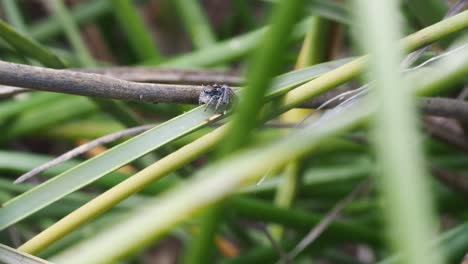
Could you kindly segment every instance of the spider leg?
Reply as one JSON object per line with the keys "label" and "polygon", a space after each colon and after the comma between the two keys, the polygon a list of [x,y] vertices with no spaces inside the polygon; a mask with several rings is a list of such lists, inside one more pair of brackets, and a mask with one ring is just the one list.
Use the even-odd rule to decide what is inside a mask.
{"label": "spider leg", "polygon": [[215,97],[211,97],[207,103],[206,104],[204,111],[206,111],[207,108],[211,105],[213,100],[214,100]]}
{"label": "spider leg", "polygon": [[216,113],[223,100],[223,97],[219,97],[218,101],[217,102],[215,108]]}
{"label": "spider leg", "polygon": [[231,98],[234,94],[231,89],[227,88],[225,88],[224,91],[223,96],[223,100],[226,105],[230,105],[229,104],[231,100]]}

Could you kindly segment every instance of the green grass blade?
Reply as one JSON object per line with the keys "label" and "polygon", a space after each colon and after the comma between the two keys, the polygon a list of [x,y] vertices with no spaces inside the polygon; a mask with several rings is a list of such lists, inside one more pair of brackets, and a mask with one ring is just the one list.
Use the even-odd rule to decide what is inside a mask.
{"label": "green grass blade", "polygon": [[203,11],[198,1],[186,0],[177,0],[173,3],[176,8],[185,25],[186,30],[190,35],[194,46],[198,49],[205,48],[210,46],[216,42],[216,39],[212,31],[206,16]]}
{"label": "green grass blade", "polygon": [[17,0],[6,0],[2,1],[2,6],[4,10],[7,17],[8,22],[12,25],[20,32],[24,34],[26,34],[28,31],[21,13],[18,6]]}
{"label": "green grass blade", "polygon": [[405,1],[406,4],[419,21],[422,26],[428,26],[438,22],[443,19],[448,10],[448,7],[446,1],[440,0],[413,0],[409,1]]}
{"label": "green grass blade", "polygon": [[[307,230],[312,226],[314,226],[319,223],[323,215],[298,209],[283,208],[258,199],[236,197],[228,198],[228,206],[238,214],[253,220],[257,220],[263,222],[271,222],[278,223],[282,225],[292,227],[299,230]],[[369,228],[361,226],[351,222],[337,220],[327,229],[326,239],[347,241],[351,240],[360,241],[371,243],[381,243],[382,238]]]}
{"label": "green grass blade", "polygon": [[51,10],[53,11],[53,15],[57,17],[57,21],[61,24],[66,35],[78,58],[83,66],[92,67],[97,65],[93,59],[80,35],[79,30],[74,22],[71,17],[63,1],[64,0],[50,0],[47,4],[49,5]]}
{"label": "green grass blade", "polygon": [[225,155],[234,151],[246,145],[250,140],[250,135],[252,131],[259,123],[258,116],[265,102],[264,98],[270,84],[274,75],[281,70],[283,59],[279,54],[283,54],[288,44],[284,40],[292,29],[299,15],[303,2],[299,0],[290,0],[276,5],[271,18],[271,25],[269,30],[263,38],[262,43],[257,49],[257,52],[253,59],[252,64],[248,72],[247,81],[248,85],[242,94],[241,99],[234,115],[231,128],[225,137],[229,139],[222,149],[221,149]]}
{"label": "green grass blade", "polygon": [[266,94],[266,98],[270,99],[270,98],[278,96],[283,95],[289,91],[295,86],[302,84],[328,71],[339,67],[353,60],[353,58],[345,58],[312,66],[289,72],[281,75],[274,79],[273,78],[273,83],[271,88],[270,93]]}
{"label": "green grass blade", "polygon": [[[53,157],[44,155],[26,153],[11,151],[0,151],[0,171],[21,174],[25,173],[53,159]],[[106,189],[110,188],[127,179],[130,175],[129,173],[125,173],[118,171],[114,171],[98,179],[95,183],[95,185]],[[143,194],[154,194],[166,189],[176,182],[178,178],[172,177],[168,177],[163,180],[156,182],[145,187],[142,191]],[[81,161],[70,160],[44,171],[41,175],[50,178],[60,174],[70,169],[79,165]],[[23,190],[20,192],[24,192],[28,190]],[[11,183],[14,180],[10,180]]]}
{"label": "green grass blade", "polygon": [[113,11],[117,18],[122,29],[125,33],[132,49],[140,61],[147,60],[152,60],[157,64],[162,61],[162,57],[154,40],[149,29],[147,29],[137,9],[134,5],[132,0],[112,0]]}
{"label": "green grass blade", "polygon": [[[270,28],[263,38],[262,45],[259,46],[248,75],[248,86],[244,89],[238,106],[234,115],[232,124],[226,135],[227,143],[220,148],[224,155],[229,154],[246,145],[250,140],[251,132],[259,122],[258,117],[265,101],[265,96],[275,74],[279,73],[282,63],[283,56],[277,56],[284,53],[288,43],[282,40],[288,36],[296,21],[299,16],[299,12],[303,3],[302,0],[291,0],[277,5],[273,11]],[[209,262],[213,255],[212,245],[221,214],[221,207],[213,207],[202,218],[200,234],[193,239],[188,248],[186,257],[184,259],[184,264],[204,263]]]}
{"label": "green grass blade", "polygon": [[[90,183],[112,171],[180,137],[189,133],[206,124],[208,118],[212,116],[208,111],[205,112],[203,107],[200,107],[173,119],[143,134],[133,138],[117,146],[98,156],[84,162],[78,166],[73,168],[25,193],[6,203],[0,210],[0,230],[28,216],[70,193]],[[276,81],[284,86],[273,86],[271,93],[279,95],[285,92],[284,87],[288,87],[292,84],[304,82],[304,69],[299,74],[299,78],[295,79],[291,73],[286,75],[289,82],[282,81],[280,76]],[[333,67],[339,66],[339,62],[334,64],[327,63],[315,66],[308,69],[309,73],[308,79],[314,78],[328,71]]]}
{"label": "green grass blade", "polygon": [[388,232],[394,249],[403,253],[405,263],[443,263],[440,256],[434,251],[429,255],[429,243],[433,238],[435,228],[432,198],[429,190],[428,173],[422,162],[424,158],[419,145],[420,140],[417,128],[417,117],[411,89],[400,71],[401,67],[402,55],[398,43],[401,31],[397,23],[391,23],[399,20],[397,1],[387,1],[378,3],[374,1],[358,0],[355,5],[358,37],[366,50],[370,55],[369,66],[369,80],[373,81],[377,96],[375,97],[377,108],[375,119],[375,146],[378,159],[381,167],[379,180],[383,196],[387,204],[384,210],[388,224]]}
{"label": "green grass blade", "polygon": [[11,28],[8,24],[1,20],[0,21],[0,37],[4,40],[11,46],[19,52],[24,55],[36,60],[41,63],[48,67],[55,68],[64,68],[65,66],[63,62],[54,54],[46,48],[41,45],[37,42]]}
{"label": "green grass blade", "polygon": [[304,40],[299,54],[296,63],[296,68],[300,68],[312,65],[323,62],[329,54],[329,48],[331,37],[331,28],[332,24],[328,21],[322,18],[318,17],[314,17],[312,22],[311,27]]}

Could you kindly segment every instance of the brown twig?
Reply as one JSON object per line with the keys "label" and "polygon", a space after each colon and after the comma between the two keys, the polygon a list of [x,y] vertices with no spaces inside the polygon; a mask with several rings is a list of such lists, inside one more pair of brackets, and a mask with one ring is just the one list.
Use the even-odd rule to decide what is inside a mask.
{"label": "brown twig", "polygon": [[[23,65],[0,61],[0,84],[39,90],[73,94],[111,99],[132,100],[152,102],[158,102],[192,104],[197,104],[202,86],[190,85],[177,85],[131,82],[106,76],[105,74],[122,78],[138,78],[132,75],[131,68],[124,68],[87,70],[101,73],[102,74],[89,73],[66,70],[59,70]],[[454,118],[468,121],[468,103],[446,98],[423,98],[420,106],[426,114]],[[344,91],[341,89],[337,89],[316,98],[306,103],[301,107],[310,107],[315,108]],[[185,75],[195,78],[198,71],[179,72],[171,70],[158,70],[162,78],[164,72],[169,75],[172,71],[176,75]],[[333,107],[353,95],[348,95],[331,103],[326,107]],[[140,76],[141,80],[146,79],[143,68],[138,68],[133,72]],[[146,74],[157,71],[147,68]],[[17,89],[8,91],[16,93],[22,91]]]}
{"label": "brown twig", "polygon": [[[220,83],[230,85],[238,85],[244,82],[243,78],[239,75],[222,71],[206,70],[167,69],[143,67],[111,67],[109,68],[99,68],[69,69],[70,71],[74,71],[86,73],[91,73],[98,74],[118,79],[134,82],[161,83],[168,84],[182,84],[199,85],[216,83]],[[2,85],[4,86],[0,86],[0,98],[7,98],[22,93],[34,91],[30,89]]]}
{"label": "brown twig", "polygon": [[464,101],[455,99],[445,98],[423,98],[418,101],[423,112],[428,115],[431,115],[440,117],[453,118],[463,122],[468,122],[468,103]]}
{"label": "brown twig", "polygon": [[315,227],[299,242],[294,249],[287,254],[287,259],[292,260],[321,235],[332,222],[339,216],[340,212],[361,194],[365,192],[369,189],[369,181],[365,181],[361,183],[349,194],[335,205]]}
{"label": "brown twig", "polygon": [[[454,118],[463,122],[468,122],[468,102],[463,101],[455,99],[447,98],[434,98],[427,97],[423,98],[418,98],[418,104],[422,112],[427,115],[450,118]],[[340,93],[338,92],[332,92],[334,93],[325,94],[310,101],[305,103],[302,107],[312,108],[316,108],[322,106],[324,102],[326,102]],[[334,108],[344,101],[354,95],[352,94],[348,94],[334,101],[329,103],[324,109]]]}
{"label": "brown twig", "polygon": [[84,153],[95,147],[109,143],[125,137],[133,136],[144,132],[155,126],[153,125],[145,125],[143,126],[135,127],[112,133],[96,139],[71,150],[42,165],[22,175],[14,181],[15,184],[23,182],[31,178],[52,167],[71,159]]}
{"label": "brown twig", "polygon": [[0,84],[37,90],[65,93],[87,96],[124,100],[131,100],[153,102],[178,103],[197,103],[198,97],[203,86],[159,84],[131,82],[101,75],[67,70],[58,70],[12,63],[0,61]]}
{"label": "brown twig", "polygon": [[265,235],[271,244],[273,248],[278,254],[283,264],[287,264],[291,263],[290,259],[289,259],[287,254],[283,249],[277,242],[270,233],[270,232],[265,224],[261,222],[257,222],[246,220],[242,220],[242,222],[248,226],[258,230],[265,234]]}

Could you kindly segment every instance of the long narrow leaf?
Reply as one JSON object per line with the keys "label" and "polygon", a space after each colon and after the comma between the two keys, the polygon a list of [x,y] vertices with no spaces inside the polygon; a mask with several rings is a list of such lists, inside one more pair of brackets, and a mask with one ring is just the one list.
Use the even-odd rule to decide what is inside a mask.
{"label": "long narrow leaf", "polygon": [[51,68],[63,68],[64,64],[57,56],[41,45],[35,41],[24,35],[15,30],[6,23],[0,20],[0,37],[6,41],[10,45],[17,50],[23,54],[28,56]]}
{"label": "long narrow leaf", "polygon": [[357,0],[355,4],[356,20],[356,31],[366,51],[370,53],[369,64],[369,78],[374,82],[377,96],[373,98],[377,103],[375,123],[375,145],[377,157],[381,167],[379,175],[382,193],[387,205],[384,209],[388,220],[389,231],[393,248],[403,253],[405,263],[443,263],[439,255],[434,251],[429,255],[429,243],[432,239],[435,228],[433,211],[429,189],[421,151],[418,144],[417,121],[415,108],[409,83],[403,79],[403,74],[399,71],[401,62],[403,57],[398,42],[400,31],[398,23],[391,23],[399,20],[398,13],[398,1],[389,1],[379,3],[375,1]]}

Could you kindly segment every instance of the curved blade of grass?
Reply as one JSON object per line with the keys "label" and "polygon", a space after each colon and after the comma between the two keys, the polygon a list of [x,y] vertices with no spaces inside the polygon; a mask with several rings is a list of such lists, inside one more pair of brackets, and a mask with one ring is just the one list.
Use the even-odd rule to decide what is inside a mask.
{"label": "curved blade of grass", "polygon": [[34,256],[30,255],[4,245],[0,244],[0,261],[1,263],[10,264],[19,264],[17,263],[26,264],[52,264],[52,263]]}
{"label": "curved blade of grass", "polygon": [[[21,152],[9,151],[0,151],[0,171],[2,172],[6,171],[21,174],[25,173],[53,159],[53,157],[42,155]],[[131,174],[118,171],[114,171],[96,180],[95,185],[105,188],[110,188],[127,179]],[[140,192],[144,194],[154,194],[166,189],[176,182],[177,178],[173,177],[169,177],[151,184],[146,187]],[[40,174],[49,178],[53,177],[81,164],[76,160],[70,160],[51,168]],[[28,191],[23,189],[22,192]]]}
{"label": "curved blade of grass", "polygon": [[10,46],[17,50],[22,54],[34,59],[35,59],[46,66],[53,68],[64,68],[64,64],[57,56],[41,45],[35,41],[24,35],[15,30],[6,23],[0,19],[0,37],[6,41]]}
{"label": "curved blade of grass", "polygon": [[175,0],[173,4],[175,8],[183,22],[186,30],[189,34],[191,38],[193,45],[198,49],[205,48],[212,45],[216,43],[216,39],[215,35],[211,29],[209,21],[207,20],[207,16],[205,15],[200,3],[196,1],[184,0]]}
{"label": "curved blade of grass", "polygon": [[[212,115],[209,111],[205,111],[203,106],[202,106],[175,118],[150,130],[119,145],[61,174],[56,177],[13,199],[4,204],[4,207],[0,209],[0,231],[70,193],[84,186],[130,162],[150,152],[207,124]],[[330,67],[337,67],[346,61],[335,62],[320,64],[309,68],[309,76],[304,80],[304,73],[302,70],[299,78],[295,79],[291,73],[286,76],[290,82],[281,81],[283,77],[279,77],[275,80],[284,86],[273,85],[270,93],[271,95],[284,93],[294,85],[314,78],[330,70]]]}

